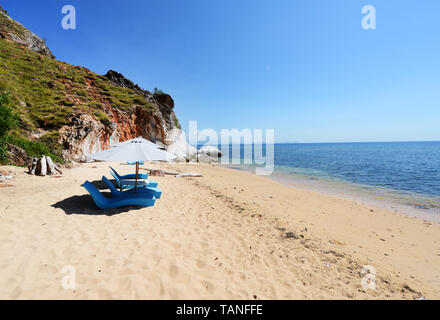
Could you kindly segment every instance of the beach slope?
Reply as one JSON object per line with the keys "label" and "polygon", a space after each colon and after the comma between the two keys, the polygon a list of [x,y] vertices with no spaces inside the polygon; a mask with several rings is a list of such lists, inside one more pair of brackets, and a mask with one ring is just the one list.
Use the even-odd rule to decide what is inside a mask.
{"label": "beach slope", "polygon": [[[152,164],[147,166],[181,172],[198,172],[204,175],[199,178],[154,177],[163,193],[153,208],[126,208],[102,211],[97,208],[81,184],[86,180],[95,181],[98,186],[103,174],[109,177],[108,163],[90,163],[65,171],[61,178],[29,176],[24,168],[2,167],[16,175],[9,188],[0,188],[0,298],[5,299],[384,299],[399,299],[440,298],[440,225],[357,202],[285,186],[263,177],[207,164]],[[375,288],[362,286],[364,265],[375,271]],[[133,166],[113,164],[120,173],[131,173]],[[65,288],[66,278],[75,279],[75,288]]]}

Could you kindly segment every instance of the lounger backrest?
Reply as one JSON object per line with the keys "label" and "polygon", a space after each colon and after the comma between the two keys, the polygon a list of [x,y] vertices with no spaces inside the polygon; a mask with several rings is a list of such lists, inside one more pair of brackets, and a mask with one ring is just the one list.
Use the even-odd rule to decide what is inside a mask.
{"label": "lounger backrest", "polygon": [[118,194],[119,192],[115,187],[113,183],[104,176],[103,175],[102,179],[106,185],[107,185],[110,190],[111,190],[112,194]]}
{"label": "lounger backrest", "polygon": [[108,199],[102,195],[99,191],[93,184],[88,181],[86,181],[82,186],[88,191],[94,200],[97,206],[101,208],[108,202]]}
{"label": "lounger backrest", "polygon": [[113,171],[111,172],[115,172],[114,173],[118,178],[119,180],[121,177],[117,172],[117,171],[110,166],[108,167]]}
{"label": "lounger backrest", "polygon": [[117,175],[114,175],[116,174],[112,171],[110,171],[110,173],[115,179],[118,185],[121,187],[120,181]]}

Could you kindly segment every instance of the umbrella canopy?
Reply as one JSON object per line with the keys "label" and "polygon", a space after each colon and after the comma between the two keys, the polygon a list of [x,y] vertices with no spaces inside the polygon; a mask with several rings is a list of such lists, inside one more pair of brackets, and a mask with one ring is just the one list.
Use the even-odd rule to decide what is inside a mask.
{"label": "umbrella canopy", "polygon": [[126,144],[130,143],[134,141],[140,141],[144,143],[153,147],[155,147],[163,150],[165,148],[161,146],[152,142],[141,137],[138,137],[136,138],[113,144],[109,145],[112,147],[115,147],[122,146]]}
{"label": "umbrella canopy", "polygon": [[156,161],[169,161],[175,159],[174,155],[165,151],[158,149],[158,145],[144,139],[135,138],[115,145],[111,148],[106,150],[89,155],[92,159],[111,162],[116,162],[120,161],[125,162]]}

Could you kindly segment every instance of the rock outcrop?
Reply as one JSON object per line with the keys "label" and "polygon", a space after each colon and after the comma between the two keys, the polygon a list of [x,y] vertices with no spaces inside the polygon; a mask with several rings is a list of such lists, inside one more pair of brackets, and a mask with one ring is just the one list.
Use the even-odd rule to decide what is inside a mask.
{"label": "rock outcrop", "polygon": [[120,134],[113,125],[114,130],[110,131],[99,121],[87,114],[77,114],[74,117],[70,125],[66,125],[60,129],[60,134],[59,143],[65,147],[63,153],[63,159],[70,160],[83,161],[87,160],[87,155],[108,148],[110,144],[119,142]]}
{"label": "rock outcrop", "polygon": [[[135,107],[128,111],[123,111],[110,107],[107,112],[111,122],[105,125],[98,120],[92,115],[80,112],[74,115],[70,124],[62,127],[60,130],[60,143],[66,148],[62,155],[66,159],[80,161],[84,161],[89,154],[102,150],[107,149],[111,144],[141,136],[153,142],[166,147],[174,143],[182,131],[171,124],[173,123],[166,120],[175,115],[171,114],[163,112],[152,112],[143,108]],[[174,131],[180,132],[176,135]],[[183,143],[180,139],[178,143]]]}
{"label": "rock outcrop", "polygon": [[113,70],[109,70],[106,74],[105,77],[106,77],[110,80],[116,85],[120,87],[125,88],[131,89],[139,92],[148,97],[152,97],[152,93],[147,90],[145,90],[141,88],[130,80],[125,78],[122,74],[117,72]]}
{"label": "rock outcrop", "polygon": [[2,13],[6,15],[8,15],[8,12],[1,7],[1,4],[0,6],[0,13]]}
{"label": "rock outcrop", "polygon": [[15,42],[25,45],[29,49],[54,59],[54,56],[43,40],[16,21],[9,17],[8,13],[0,5],[0,38],[8,39]]}
{"label": "rock outcrop", "polygon": [[28,156],[26,152],[21,148],[14,145],[8,144],[7,145],[7,158],[9,163],[13,163],[17,165],[23,166],[28,164],[31,160],[32,158]]}
{"label": "rock outcrop", "polygon": [[222,153],[217,147],[213,146],[202,146],[204,147],[200,148],[199,153],[201,155],[203,155],[215,158],[222,157]]}
{"label": "rock outcrop", "polygon": [[[141,95],[151,104],[156,107],[160,114],[155,114],[155,116],[149,124],[145,123],[140,123],[140,126],[145,125],[148,127],[155,128],[159,122],[160,123],[160,127],[164,129],[158,137],[156,133],[147,137],[146,132],[140,133],[143,137],[157,143],[166,145],[168,143],[164,140],[170,141],[164,138],[174,129],[180,129],[180,125],[174,111],[174,101],[171,96],[165,93],[156,93],[154,94],[147,90],[143,89],[136,84],[135,84],[130,80],[126,78],[121,74],[110,69],[105,76],[117,86],[133,90]],[[141,116],[147,116],[146,114]],[[152,133],[152,130],[148,131]]]}
{"label": "rock outcrop", "polygon": [[193,160],[197,153],[197,149],[194,147],[189,145],[187,142],[185,133],[181,129],[175,128],[168,134],[166,143],[167,147],[167,151],[175,155],[177,161],[188,161]]}

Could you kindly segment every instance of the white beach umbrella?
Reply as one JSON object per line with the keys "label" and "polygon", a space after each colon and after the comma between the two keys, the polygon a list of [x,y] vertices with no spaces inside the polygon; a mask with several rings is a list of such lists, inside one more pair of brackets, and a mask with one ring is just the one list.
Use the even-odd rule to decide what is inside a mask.
{"label": "white beach umbrella", "polygon": [[137,190],[137,184],[139,168],[139,162],[144,161],[170,161],[174,159],[174,155],[165,151],[158,149],[158,146],[148,140],[136,138],[117,144],[109,149],[89,155],[92,159],[110,162],[136,162],[136,178],[135,187]]}
{"label": "white beach umbrella", "polygon": [[174,159],[176,157],[174,155],[165,151],[158,149],[155,145],[144,142],[140,140],[133,139],[132,141],[116,146],[112,147],[109,149],[102,151],[90,155],[88,156],[96,160],[115,162],[119,161],[126,162],[157,161],[169,161]]}
{"label": "white beach umbrella", "polygon": [[130,143],[134,141],[139,141],[143,142],[148,145],[155,147],[163,150],[165,148],[157,144],[145,139],[141,137],[139,137],[129,140],[127,140],[122,142],[116,143],[110,145],[111,147],[115,147],[122,146],[126,144]]}

